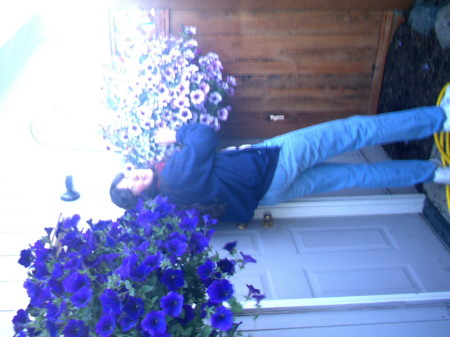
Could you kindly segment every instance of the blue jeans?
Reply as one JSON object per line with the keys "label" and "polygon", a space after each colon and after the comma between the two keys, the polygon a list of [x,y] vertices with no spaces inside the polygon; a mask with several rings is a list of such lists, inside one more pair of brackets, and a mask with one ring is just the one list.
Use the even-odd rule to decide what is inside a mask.
{"label": "blue jeans", "polygon": [[260,205],[267,206],[276,204],[311,194],[327,192],[352,187],[373,188],[410,186],[419,183],[432,181],[436,165],[430,161],[414,160],[393,160],[367,164],[324,163],[326,159],[345,152],[358,150],[366,146],[426,138],[436,132],[440,132],[445,119],[445,114],[440,107],[431,106],[396,112],[381,114],[373,116],[356,116],[324,123],[295,131],[270,139],[253,146],[258,147],[280,147],[280,153],[278,162],[271,185],[261,200]]}

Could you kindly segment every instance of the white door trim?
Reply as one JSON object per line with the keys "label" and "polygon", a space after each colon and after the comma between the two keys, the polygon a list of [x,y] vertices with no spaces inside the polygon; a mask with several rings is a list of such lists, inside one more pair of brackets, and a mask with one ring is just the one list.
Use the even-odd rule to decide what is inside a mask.
{"label": "white door trim", "polygon": [[244,309],[246,313],[259,312],[259,313],[270,312],[283,312],[314,311],[344,309],[363,309],[374,308],[397,307],[406,307],[424,305],[434,305],[439,304],[450,305],[450,292],[426,292],[424,293],[398,294],[363,296],[334,297],[316,298],[295,299],[275,300],[263,300],[261,303],[261,308],[255,309],[254,302],[249,302],[243,303]]}
{"label": "white door trim", "polygon": [[424,194],[416,193],[412,194],[397,194],[344,196],[320,197],[313,197],[298,199],[289,202],[267,207],[259,207],[256,209],[254,219],[262,219],[265,212],[270,212],[274,218],[282,219],[285,218],[294,218],[317,217],[369,215],[394,214],[421,213],[424,206],[424,202],[426,198]]}

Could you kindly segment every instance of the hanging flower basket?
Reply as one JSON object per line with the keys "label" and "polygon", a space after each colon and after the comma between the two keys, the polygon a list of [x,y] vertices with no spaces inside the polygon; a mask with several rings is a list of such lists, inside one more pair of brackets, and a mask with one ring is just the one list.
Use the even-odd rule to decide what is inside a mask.
{"label": "hanging flower basket", "polygon": [[228,99],[233,96],[236,79],[230,75],[224,78],[222,73],[223,67],[218,55],[212,52],[200,56],[197,41],[193,38],[197,30],[193,27],[185,27],[181,36],[164,38],[158,37],[135,44],[119,56],[115,57],[106,68],[104,93],[108,116],[101,126],[101,133],[107,144],[107,148],[121,152],[125,163],[136,168],[142,168],[163,160],[173,152],[177,150],[175,146],[167,147],[156,144],[153,139],[154,131],[161,127],[176,130],[186,123],[206,123],[218,131],[222,122],[226,121],[231,110]]}
{"label": "hanging flower basket", "polygon": [[[27,308],[19,310],[13,321],[16,336],[84,337],[90,336],[113,337],[126,336],[235,336],[238,325],[235,315],[241,311],[241,306],[236,299],[230,277],[247,264],[256,262],[252,257],[236,250],[236,242],[227,243],[224,248],[229,253],[229,257],[220,257],[211,247],[209,243],[214,231],[215,220],[208,216],[201,216],[195,209],[179,210],[165,198],[157,197],[154,201],[140,204],[134,209],[115,221],[88,222],[88,229],[79,229],[80,216],[76,215],[70,218],[60,220],[56,229],[47,229],[48,235],[21,252],[19,263],[27,268],[29,277],[23,284],[31,300]],[[264,296],[256,289],[249,285],[248,299],[256,299],[257,305]]]}

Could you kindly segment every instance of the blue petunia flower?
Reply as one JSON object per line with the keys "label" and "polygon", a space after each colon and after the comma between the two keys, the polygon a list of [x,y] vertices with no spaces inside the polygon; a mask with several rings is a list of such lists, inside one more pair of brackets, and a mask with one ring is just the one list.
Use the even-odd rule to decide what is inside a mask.
{"label": "blue petunia flower", "polygon": [[237,241],[232,241],[234,242],[229,242],[222,248],[224,249],[231,253],[234,251],[235,251],[236,245],[237,247]]}
{"label": "blue petunia flower", "polygon": [[156,335],[165,333],[167,328],[165,317],[165,314],[161,311],[153,311],[149,313],[148,313],[142,321],[141,324],[142,329],[152,335]]}
{"label": "blue petunia flower", "polygon": [[184,216],[179,224],[179,226],[182,230],[189,231],[194,231],[199,222],[199,218],[196,216]]}
{"label": "blue petunia flower", "polygon": [[25,249],[21,251],[19,261],[18,259],[18,263],[22,265],[26,268],[30,266],[34,259],[34,257],[31,251],[31,249]]}
{"label": "blue petunia flower", "polygon": [[47,311],[47,315],[46,316],[47,320],[54,322],[58,321],[64,311],[66,307],[65,302],[62,302],[58,307],[57,305],[52,303],[48,303],[46,307]]}
{"label": "blue petunia flower", "polygon": [[63,238],[60,239],[60,242],[64,245],[68,247],[71,251],[80,251],[83,247],[84,244],[82,239],[81,236],[80,232],[76,231],[71,231],[67,233],[66,233]]}
{"label": "blue petunia flower", "polygon": [[167,251],[170,255],[179,256],[181,256],[187,251],[188,245],[187,243],[182,241],[178,239],[173,239],[171,240],[170,240],[165,243],[165,247]]}
{"label": "blue petunia flower", "polygon": [[222,272],[228,275],[233,275],[235,272],[235,262],[234,260],[230,260],[226,258],[219,260],[217,263],[218,266],[221,271]]}
{"label": "blue petunia flower", "polygon": [[49,337],[59,337],[58,329],[57,325],[53,322],[51,321],[47,321],[46,324],[47,330]]}
{"label": "blue petunia flower", "polygon": [[138,318],[134,318],[129,315],[125,313],[121,315],[120,314],[119,320],[118,320],[123,332],[125,332],[135,327],[138,322]]}
{"label": "blue petunia flower", "polygon": [[64,264],[64,268],[67,270],[76,270],[80,269],[82,259],[81,261],[79,254],[72,252],[67,254],[67,260]]}
{"label": "blue petunia flower", "polygon": [[113,315],[107,314],[101,317],[97,324],[95,328],[96,333],[101,337],[108,337],[112,335],[115,329],[116,325],[115,319]]}
{"label": "blue petunia flower", "polygon": [[171,269],[167,269],[163,274],[161,279],[162,283],[164,283],[170,291],[176,291],[176,290],[184,285],[184,275],[183,271],[179,270]]}
{"label": "blue petunia flower", "polygon": [[120,314],[122,311],[122,304],[117,293],[113,290],[111,289],[105,289],[101,295],[100,294],[100,299],[104,313]]}
{"label": "blue petunia flower", "polygon": [[27,322],[29,322],[29,319],[28,312],[22,309],[21,309],[19,310],[18,310],[12,321],[13,325],[14,325],[14,329],[16,332],[22,329]]}
{"label": "blue petunia flower", "polygon": [[215,265],[213,261],[209,259],[207,259],[203,264],[198,267],[197,272],[198,275],[201,280],[204,281],[208,280],[213,274],[215,270]]}
{"label": "blue petunia flower", "polygon": [[83,321],[71,319],[68,323],[64,329],[63,332],[64,337],[89,337],[89,328],[85,325]]}
{"label": "blue petunia flower", "polygon": [[24,288],[26,289],[27,293],[30,298],[30,301],[31,305],[41,308],[44,307],[45,303],[52,298],[52,295],[49,288],[42,288],[40,285],[35,283],[29,279],[27,279],[24,284]]}
{"label": "blue petunia flower", "polygon": [[80,308],[82,308],[86,306],[90,301],[92,297],[93,292],[91,288],[89,286],[85,286],[72,295],[71,300],[74,305]]}
{"label": "blue petunia flower", "polygon": [[126,301],[123,307],[123,311],[131,317],[136,319],[140,317],[144,312],[144,303],[142,299],[137,297],[132,296],[128,296]]}
{"label": "blue petunia flower", "polygon": [[233,294],[233,286],[229,281],[225,279],[220,279],[222,280],[214,280],[208,288],[207,287],[207,292],[209,296],[211,302],[217,304],[217,303],[221,303],[231,298]]}
{"label": "blue petunia flower", "polygon": [[184,315],[183,313],[182,318],[178,318],[178,321],[183,325],[185,325],[195,318],[195,312],[191,305],[189,305],[185,304],[184,306],[183,304],[183,309]]}
{"label": "blue petunia flower", "polygon": [[164,313],[173,317],[177,317],[181,314],[183,306],[184,299],[182,295],[181,295],[176,292],[172,292],[171,290],[166,296],[162,297],[160,301],[160,305],[163,310]]}
{"label": "blue petunia flower", "polygon": [[222,331],[227,331],[231,329],[233,325],[233,315],[232,311],[227,308],[223,306],[219,306],[211,317],[211,324],[213,327]]}
{"label": "blue petunia flower", "polygon": [[61,264],[59,263],[55,263],[54,266],[54,268],[51,275],[52,277],[57,279],[63,276],[64,272],[64,270]]}
{"label": "blue petunia flower", "polygon": [[200,233],[194,233],[191,238],[190,245],[194,253],[194,254],[198,254],[202,252],[208,247],[209,243],[209,241],[207,237]]}
{"label": "blue petunia flower", "polygon": [[81,288],[90,286],[90,280],[88,276],[77,272],[73,272],[67,276],[62,282],[63,282],[63,286],[65,291],[70,293],[74,293],[78,292]]}

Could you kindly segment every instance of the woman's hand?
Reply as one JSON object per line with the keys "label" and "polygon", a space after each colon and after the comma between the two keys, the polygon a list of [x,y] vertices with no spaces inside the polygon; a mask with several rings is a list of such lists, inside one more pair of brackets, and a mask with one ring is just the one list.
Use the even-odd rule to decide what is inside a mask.
{"label": "woman's hand", "polygon": [[157,130],[156,130],[154,135],[154,139],[157,144],[164,145],[166,146],[169,145],[176,143],[176,131],[166,128],[162,128]]}

